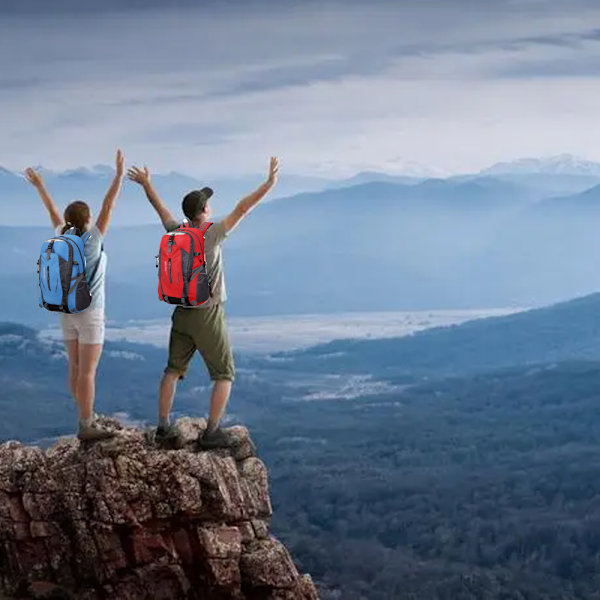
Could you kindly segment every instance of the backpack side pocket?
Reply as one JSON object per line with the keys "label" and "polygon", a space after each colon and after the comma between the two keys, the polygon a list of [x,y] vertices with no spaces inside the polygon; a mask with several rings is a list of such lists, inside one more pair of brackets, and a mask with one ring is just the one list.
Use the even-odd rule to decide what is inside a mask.
{"label": "backpack side pocket", "polygon": [[74,296],[75,312],[80,312],[88,308],[92,300],[89,288],[89,285],[83,272],[76,278],[71,289],[72,291],[74,286]]}
{"label": "backpack side pocket", "polygon": [[77,311],[81,311],[89,307],[91,303],[92,299],[89,289],[89,286],[84,276],[77,286],[75,296],[75,302]]}
{"label": "backpack side pocket", "polygon": [[193,270],[190,285],[190,290],[195,293],[190,293],[190,300],[192,304],[196,306],[204,303],[212,296],[209,277],[206,268],[206,263],[204,263],[199,267]]}

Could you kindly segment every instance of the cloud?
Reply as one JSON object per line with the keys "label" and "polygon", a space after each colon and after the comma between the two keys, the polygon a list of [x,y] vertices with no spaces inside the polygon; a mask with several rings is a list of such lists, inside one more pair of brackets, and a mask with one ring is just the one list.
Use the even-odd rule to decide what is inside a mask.
{"label": "cloud", "polygon": [[[263,170],[265,158],[276,152],[282,156],[282,167],[294,171],[346,175],[361,169],[399,169],[413,160],[446,171],[464,171],[523,154],[570,152],[600,158],[593,136],[600,125],[589,94],[597,94],[600,31],[590,25],[599,21],[600,9],[594,1],[576,0],[572,2],[500,0],[491,4],[466,0],[423,0],[419,2],[211,2],[143,2],[147,9],[134,11],[137,2],[39,2],[21,0],[0,5],[0,114],[4,115],[0,163],[17,170],[29,163],[61,168],[111,161],[115,145],[122,145],[131,158],[160,170],[181,170],[194,174],[199,165],[216,176]],[[52,5],[52,14],[42,7]]]}
{"label": "cloud", "polygon": [[77,0],[54,0],[50,3],[46,0],[3,0],[0,10],[0,14],[13,15],[31,15],[36,16],[42,14],[73,14],[102,13],[108,11],[120,12],[138,10],[146,10],[150,8],[160,8],[179,9],[196,5],[195,0],[88,0],[84,2]]}

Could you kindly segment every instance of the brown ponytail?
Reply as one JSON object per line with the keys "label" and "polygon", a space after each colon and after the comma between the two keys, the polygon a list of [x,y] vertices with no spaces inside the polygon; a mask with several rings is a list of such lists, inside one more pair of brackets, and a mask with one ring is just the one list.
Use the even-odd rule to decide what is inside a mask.
{"label": "brown ponytail", "polygon": [[89,207],[84,201],[74,201],[67,206],[64,211],[64,215],[65,224],[61,232],[63,235],[70,227],[75,227],[84,233],[91,215]]}

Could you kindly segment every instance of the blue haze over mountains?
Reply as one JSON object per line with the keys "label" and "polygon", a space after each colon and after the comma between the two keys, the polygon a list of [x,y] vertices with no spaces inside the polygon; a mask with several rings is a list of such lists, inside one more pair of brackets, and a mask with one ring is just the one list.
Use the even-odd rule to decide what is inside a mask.
{"label": "blue haze over mountains", "polygon": [[[547,159],[532,159],[498,164],[480,173],[436,180],[377,173],[361,173],[347,180],[335,181],[316,177],[282,176],[277,192],[243,223],[225,244],[230,314],[248,315],[375,310],[403,310],[543,305],[596,291],[599,269],[600,165],[564,156]],[[108,318],[117,319],[166,317],[170,310],[156,299],[155,255],[162,229],[138,186],[126,181],[106,243],[109,256],[108,293]],[[0,249],[11,259],[3,261],[3,293],[0,307],[5,318],[22,322],[48,322],[48,316],[38,307],[35,265],[39,245],[48,234],[47,217],[35,193],[18,174],[0,171],[0,194],[4,199],[4,221],[0,226]],[[154,175],[155,186],[177,215],[183,193],[209,183],[216,190],[212,209],[219,215],[231,209],[236,200],[260,183],[261,176],[215,181],[174,173]],[[106,166],[57,173],[45,172],[48,187],[61,207],[74,198],[86,199],[97,209],[113,172]]]}

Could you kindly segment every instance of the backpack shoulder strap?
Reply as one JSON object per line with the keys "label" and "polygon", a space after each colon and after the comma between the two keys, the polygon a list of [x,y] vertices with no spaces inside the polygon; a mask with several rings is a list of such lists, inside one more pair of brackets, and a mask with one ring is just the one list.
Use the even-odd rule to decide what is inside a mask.
{"label": "backpack shoulder strap", "polygon": [[87,232],[81,236],[81,238],[84,245],[85,245],[87,241],[91,238],[91,233]]}
{"label": "backpack shoulder strap", "polygon": [[200,235],[204,236],[209,227],[214,223],[210,222],[206,222],[200,227],[199,231]]}

